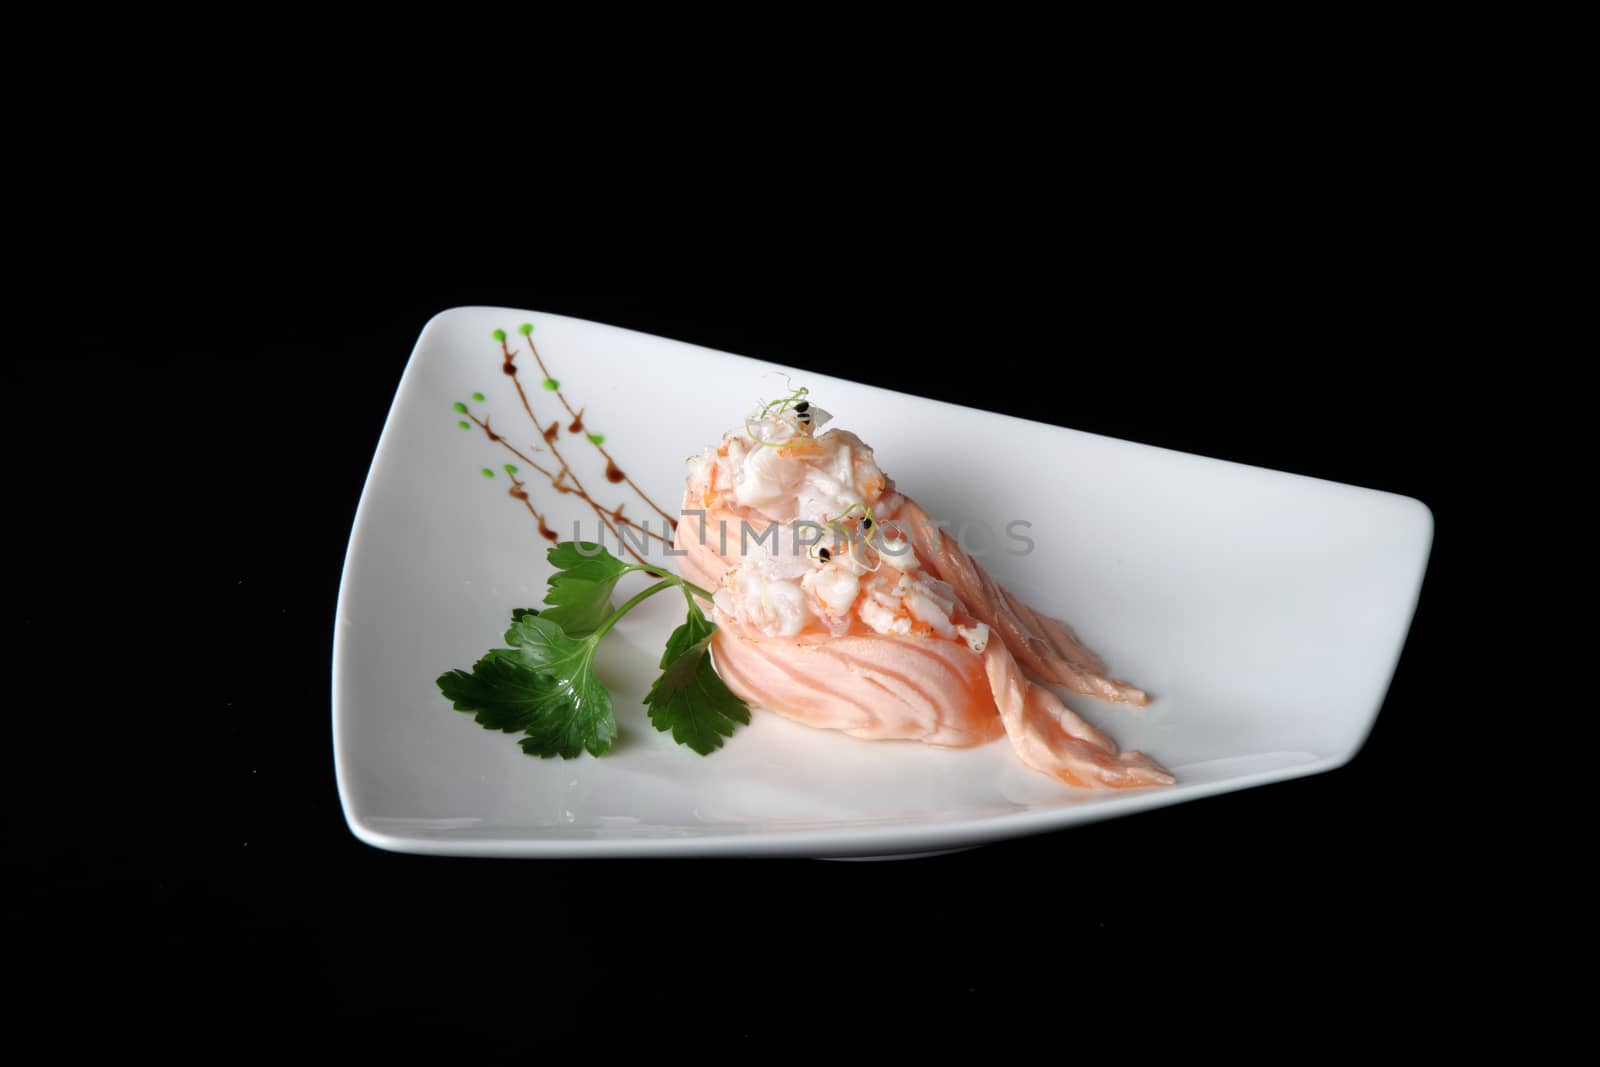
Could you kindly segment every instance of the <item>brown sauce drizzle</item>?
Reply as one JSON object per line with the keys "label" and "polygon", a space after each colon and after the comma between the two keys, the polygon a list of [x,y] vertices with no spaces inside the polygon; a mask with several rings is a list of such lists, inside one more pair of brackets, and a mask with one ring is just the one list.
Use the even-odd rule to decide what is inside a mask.
{"label": "brown sauce drizzle", "polygon": [[511,486],[508,490],[508,495],[522,502],[529,512],[537,521],[539,533],[549,541],[555,544],[559,539],[559,535],[547,525],[545,517],[534,507],[525,487],[526,483],[517,478],[511,467],[506,467],[507,473],[512,482]]}
{"label": "brown sauce drizzle", "polygon": [[[497,443],[549,480],[553,488],[560,494],[574,494],[587,503],[626,551],[642,564],[646,562],[618,531],[619,526],[633,527],[669,546],[670,540],[623,516],[623,504],[619,504],[614,511],[607,511],[590,497],[555,445],[561,425],[556,419],[546,428],[535,414],[518,378],[513,353],[502,339],[503,373],[511,377],[525,412],[540,432],[561,466],[558,473],[553,473],[533,460],[491,429],[487,419],[481,420],[469,413],[467,417],[482,429],[491,442]],[[507,468],[513,483],[508,495],[522,502],[537,522],[540,535],[552,543],[559,542],[559,534],[548,526],[545,517],[536,510],[522,482]],[[597,450],[607,459],[606,478],[613,484],[627,482],[646,502],[669,522],[670,518],[633,483],[605,450],[596,443]],[[574,411],[557,389],[559,399],[573,419],[568,431],[575,434],[583,431],[582,411]],[[530,339],[529,344],[548,380],[549,375]]]}
{"label": "brown sauce drizzle", "polygon": [[[626,483],[643,500],[646,505],[656,512],[669,527],[676,523],[676,518],[664,510],[619,468],[600,440],[591,438],[591,442],[607,461],[606,478],[613,484]],[[569,431],[575,433],[581,432],[583,425],[582,417],[585,409],[574,410],[558,386],[555,390],[558,399],[569,415],[574,418]],[[534,357],[547,382],[555,382],[530,335],[525,332],[524,336],[530,352]],[[501,340],[502,348],[508,360],[512,357],[507,341]]]}

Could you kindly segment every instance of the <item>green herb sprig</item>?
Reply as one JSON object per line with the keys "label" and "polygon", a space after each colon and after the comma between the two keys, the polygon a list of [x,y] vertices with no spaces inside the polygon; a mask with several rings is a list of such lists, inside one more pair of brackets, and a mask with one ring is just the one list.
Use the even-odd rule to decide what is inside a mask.
{"label": "green herb sprig", "polygon": [[[594,674],[593,658],[600,641],[621,618],[648,597],[674,586],[682,592],[687,606],[686,621],[669,636],[660,664],[661,672],[644,700],[652,725],[703,756],[717,750],[738,725],[750,722],[749,707],[717,676],[707,650],[717,625],[707,618],[693,598],[712,599],[708,591],[655,567],[624,563],[593,542],[562,542],[549,549],[548,560],[556,569],[549,580],[544,610],[516,609],[504,640],[509,647],[492,649],[468,671],[450,670],[436,679],[440,690],[456,710],[472,714],[485,729],[524,734],[519,744],[528,755],[572,759],[586,751],[598,757],[611,749],[619,732],[610,695]],[[620,578],[636,570],[661,579],[613,610],[609,600]]]}

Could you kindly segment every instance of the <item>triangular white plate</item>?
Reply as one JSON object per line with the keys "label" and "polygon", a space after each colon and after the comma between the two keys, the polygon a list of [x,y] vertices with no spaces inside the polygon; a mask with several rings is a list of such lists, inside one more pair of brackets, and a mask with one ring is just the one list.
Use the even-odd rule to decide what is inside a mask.
{"label": "triangular white plate", "polygon": [[[519,856],[767,855],[858,856],[937,851],[1064,827],[1331,769],[1353,757],[1375,721],[1412,616],[1432,539],[1432,514],[1414,499],[1105,438],[918,398],[586,321],[512,309],[459,308],[437,315],[423,330],[389,415],[357,513],[338,603],[333,680],[335,759],[345,817],[359,839],[384,849],[431,854]],[[1178,775],[1176,787],[1130,792],[1077,792],[1022,767],[1004,740],[971,751],[856,740],[759,713],[716,754],[702,758],[651,728],[641,704],[681,599],[659,596],[626,618],[602,644],[598,668],[613,697],[623,738],[608,756],[567,761],[528,758],[510,735],[487,732],[442,699],[434,678],[500,644],[512,608],[539,606],[548,572],[542,539],[501,468],[511,457],[451,407],[458,401],[525,450],[536,442],[492,333],[505,330],[537,415],[563,419],[559,446],[592,494],[640,519],[651,513],[626,487],[609,483],[599,451],[576,434],[517,333],[528,322],[552,376],[629,477],[670,511],[677,508],[685,458],[716,441],[761,399],[786,394],[784,374],[875,449],[880,465],[935,516],[1001,531],[1015,519],[1036,547],[1023,555],[1004,536],[984,562],[1034,606],[1068,619],[1117,672],[1155,695],[1143,712],[1072,697],[1071,704],[1127,747],[1144,750]],[[525,470],[531,497],[562,535],[594,538],[593,514]]]}

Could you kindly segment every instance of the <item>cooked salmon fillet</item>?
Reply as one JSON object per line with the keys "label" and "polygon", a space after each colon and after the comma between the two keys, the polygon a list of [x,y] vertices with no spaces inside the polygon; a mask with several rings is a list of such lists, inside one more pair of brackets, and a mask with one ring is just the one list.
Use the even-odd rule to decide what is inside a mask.
{"label": "cooked salmon fillet", "polygon": [[[815,436],[826,414],[792,398],[693,460],[675,539],[677,569],[686,579],[714,592],[713,655],[718,672],[731,689],[750,704],[814,726],[873,740],[902,739],[955,748],[983,744],[1005,734],[1022,763],[1065,784],[1085,788],[1130,788],[1170,784],[1174,778],[1141,752],[1121,752],[1113,740],[1075,714],[1047,685],[1118,703],[1144,705],[1146,693],[1114,677],[1065,622],[1035,610],[996,581],[977,560],[878,469],[872,451],[857,436],[837,430]],[[848,538],[802,544],[801,527],[825,527]]]}

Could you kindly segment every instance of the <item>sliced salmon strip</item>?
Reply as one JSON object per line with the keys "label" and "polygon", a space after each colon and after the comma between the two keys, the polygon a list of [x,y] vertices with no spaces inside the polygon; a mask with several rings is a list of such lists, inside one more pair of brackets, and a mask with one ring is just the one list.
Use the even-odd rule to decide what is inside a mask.
{"label": "sliced salmon strip", "polygon": [[1008,648],[1002,643],[990,643],[983,657],[992,695],[1009,738],[1019,758],[1030,767],[1070,785],[1091,788],[1133,788],[1172,784],[1175,778],[1141,752],[1120,752],[1115,742],[1073,713],[1053,692],[1025,677]]}
{"label": "sliced salmon strip", "polygon": [[1044,681],[1108,701],[1141,706],[1148,704],[1147,693],[1123,681],[1105,676],[1103,661],[1083,645],[1067,624],[1036,611],[1005,589],[952,537],[942,532],[914,500],[903,496],[893,517],[905,526],[922,567],[951,586],[969,613],[999,634],[1007,648],[1026,670]]}
{"label": "sliced salmon strip", "polygon": [[716,670],[732,690],[746,701],[814,727],[839,730],[859,738],[878,740],[903,739],[950,747],[968,747],[997,739],[1004,732],[981,657],[957,642],[937,638],[870,634],[808,639],[773,638],[741,633],[725,619],[721,619],[712,646]]}

